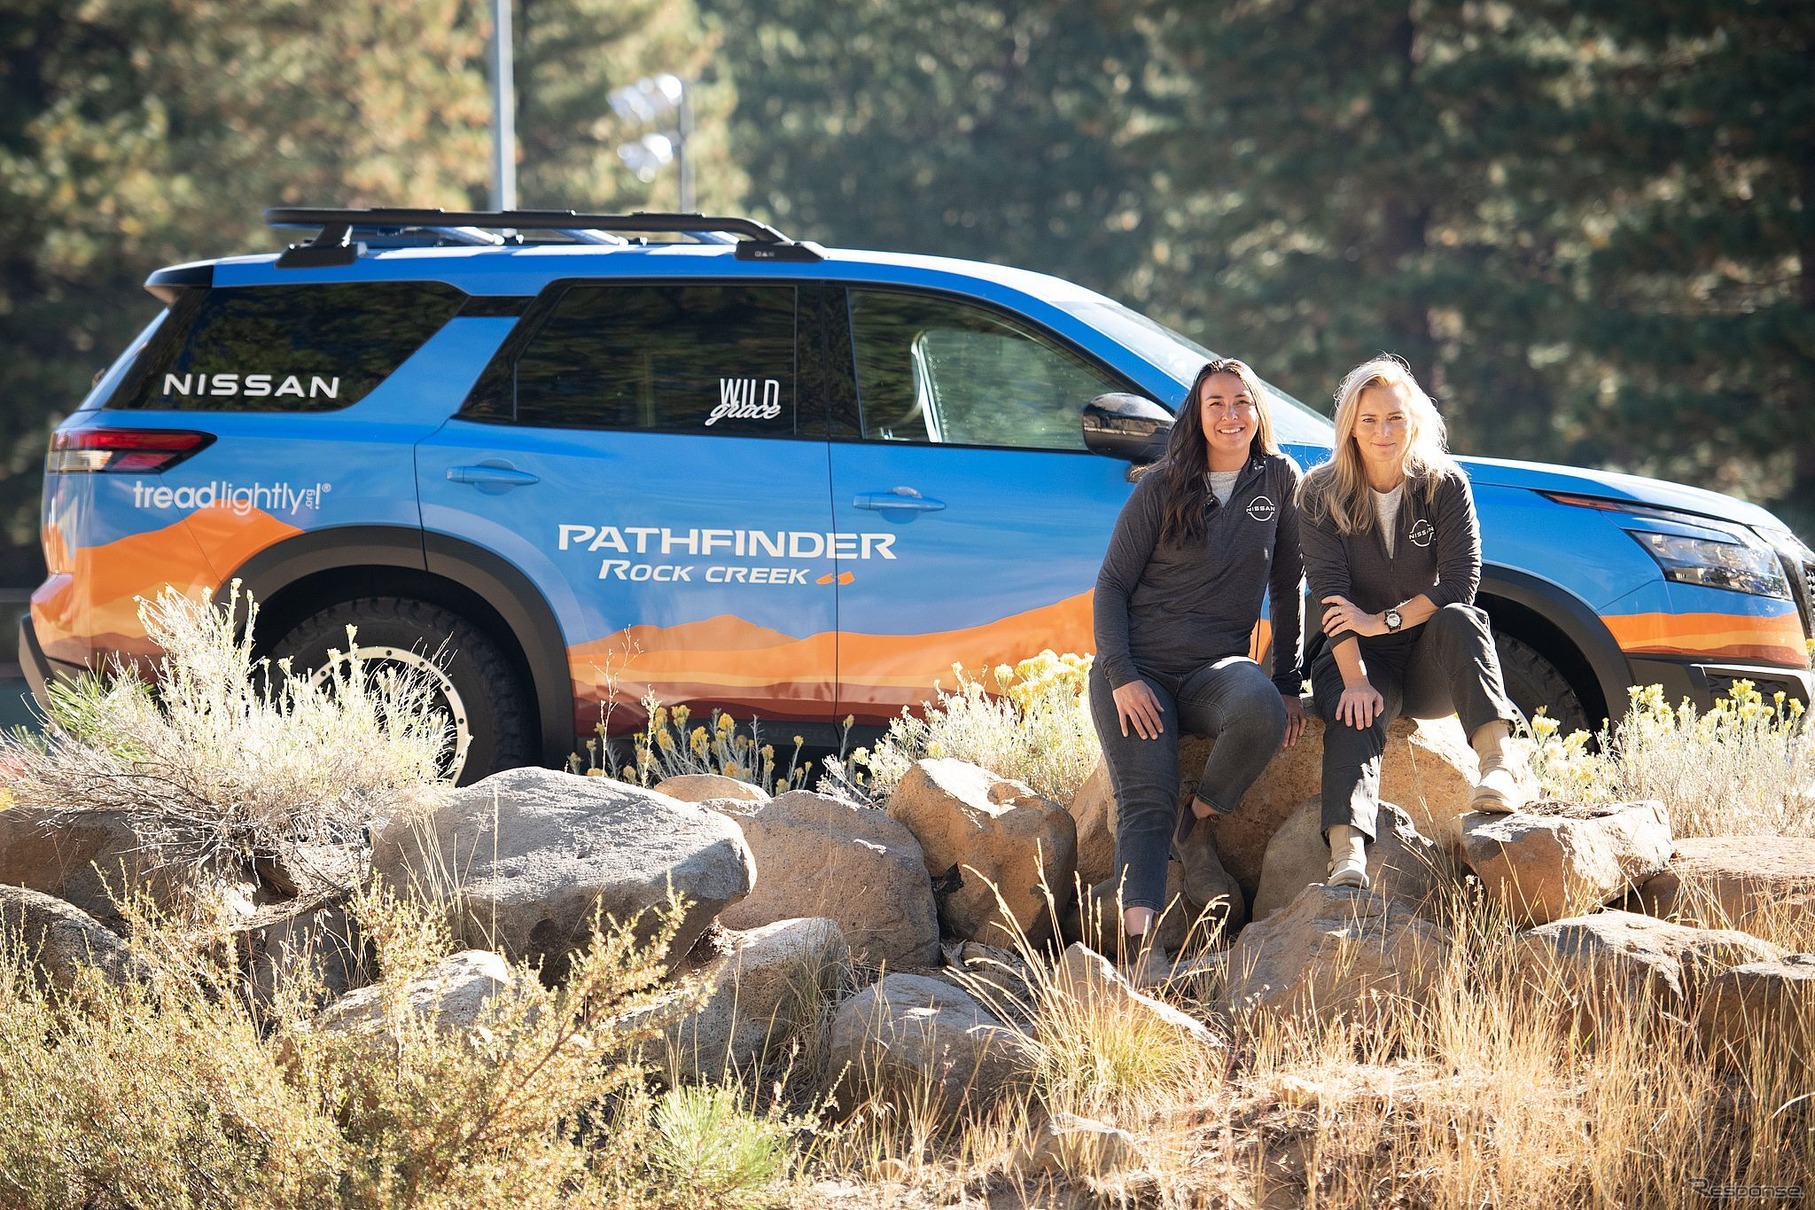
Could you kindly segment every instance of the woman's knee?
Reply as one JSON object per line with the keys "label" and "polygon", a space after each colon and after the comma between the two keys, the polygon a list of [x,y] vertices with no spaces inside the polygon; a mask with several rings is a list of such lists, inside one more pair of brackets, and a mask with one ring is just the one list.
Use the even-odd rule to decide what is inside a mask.
{"label": "woman's knee", "polygon": [[1487,613],[1474,605],[1453,603],[1439,608],[1425,624],[1430,637],[1446,644],[1472,647],[1491,642],[1491,627]]}

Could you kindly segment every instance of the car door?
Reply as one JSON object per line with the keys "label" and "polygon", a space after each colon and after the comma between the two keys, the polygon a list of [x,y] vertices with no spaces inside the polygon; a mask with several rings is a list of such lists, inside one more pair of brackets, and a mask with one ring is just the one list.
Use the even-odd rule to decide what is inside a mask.
{"label": "car door", "polygon": [[863,722],[879,722],[931,696],[936,681],[952,687],[954,662],[970,671],[1051,650],[1092,651],[1091,593],[1113,524],[1129,491],[1128,462],[1088,453],[1081,434],[1080,411],[1097,394],[1134,389],[1126,380],[1054,335],[1007,311],[939,293],[856,287],[847,293],[855,391],[844,415],[835,401],[831,453],[833,518],[841,530],[877,531],[894,539],[838,564],[839,709]]}
{"label": "car door", "polygon": [[424,529],[484,547],[526,575],[551,605],[562,631],[574,684],[577,734],[585,740],[604,720],[615,733],[641,723],[643,699],[774,719],[826,724],[834,706],[835,590],[822,406],[801,396],[796,343],[798,289],[792,283],[572,281],[545,289],[479,381],[462,412],[417,449]]}

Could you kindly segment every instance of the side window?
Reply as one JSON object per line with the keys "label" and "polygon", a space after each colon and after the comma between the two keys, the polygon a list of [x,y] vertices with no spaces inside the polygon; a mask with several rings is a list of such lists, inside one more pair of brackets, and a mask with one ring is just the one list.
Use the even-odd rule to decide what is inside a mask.
{"label": "side window", "polygon": [[[466,414],[542,427],[639,430],[755,436],[793,436],[796,415],[795,290],[793,286],[664,284],[648,286],[581,285],[569,286],[508,367],[480,383]],[[515,403],[509,411],[498,407],[500,386]]]}
{"label": "side window", "polygon": [[852,290],[850,300],[862,434],[871,440],[1070,450],[1084,448],[1079,419],[1083,406],[1097,395],[1127,388],[1074,352],[1002,315],[957,300],[895,292]]}
{"label": "side window", "polygon": [[321,412],[350,406],[365,397],[458,312],[467,295],[441,282],[364,282],[309,285],[216,287],[180,301],[147,348],[142,370],[129,378],[110,408],[226,412]]}

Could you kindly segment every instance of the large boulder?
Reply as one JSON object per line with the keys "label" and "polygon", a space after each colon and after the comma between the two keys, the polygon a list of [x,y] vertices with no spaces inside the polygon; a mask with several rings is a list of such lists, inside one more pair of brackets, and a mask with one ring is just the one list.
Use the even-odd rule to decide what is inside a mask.
{"label": "large boulder", "polygon": [[993,945],[1013,945],[1019,932],[1038,945],[1052,938],[1055,924],[1050,903],[1070,892],[1077,866],[1076,828],[1071,814],[1021,782],[1003,778],[968,762],[952,759],[922,759],[909,767],[888,799],[888,815],[908,828],[920,843],[927,871],[937,882],[940,921],[947,934]]}
{"label": "large boulder", "polygon": [[1684,1011],[1699,980],[1703,985],[1726,969],[1757,962],[1777,962],[1783,951],[1768,942],[1735,930],[1706,930],[1667,922],[1647,915],[1607,910],[1545,924],[1521,933],[1515,943],[1515,959],[1525,983],[1571,1007],[1584,1006],[1627,1012],[1637,1003],[1676,1013]]}
{"label": "large boulder", "polygon": [[655,791],[684,802],[701,803],[717,799],[726,799],[754,802],[768,801],[771,796],[759,786],[720,774],[680,774],[663,779],[653,787]]}
{"label": "large boulder", "polygon": [[1763,931],[1765,923],[1793,915],[1815,915],[1815,837],[1725,836],[1678,839],[1667,867],[1644,882],[1638,893],[1644,912],[1685,923]]}
{"label": "large boulder", "polygon": [[596,912],[651,933],[671,888],[685,901],[668,960],[676,964],[723,909],[747,896],[755,883],[756,863],[737,826],[715,812],[612,779],[582,777],[538,767],[503,772],[442,796],[425,809],[391,820],[374,840],[373,869],[394,890],[452,911],[462,939],[517,959],[539,960],[545,981],[562,979],[573,953],[590,944]]}
{"label": "large boulder", "polygon": [[[1415,912],[1423,910],[1454,878],[1449,856],[1432,840],[1420,834],[1407,812],[1392,803],[1382,802],[1376,819],[1376,841],[1368,847],[1368,874],[1373,892]],[[1322,833],[1320,800],[1313,797],[1300,804],[1269,842],[1252,911],[1254,920],[1264,919],[1293,901],[1306,886],[1326,881],[1330,851]]]}
{"label": "large boulder", "polygon": [[1523,925],[1537,925],[1584,913],[1619,898],[1663,869],[1673,848],[1670,820],[1661,802],[1649,800],[1576,810],[1569,814],[1504,814],[1470,813],[1458,822],[1464,859],[1488,892]]}
{"label": "large boulder", "polygon": [[1076,792],[1068,806],[1068,811],[1073,817],[1077,840],[1077,879],[1082,886],[1089,887],[1111,880],[1114,872],[1117,806],[1106,760],[1099,757],[1096,767]]}
{"label": "large boulder", "polygon": [[467,950],[445,958],[403,988],[400,996],[389,996],[381,986],[359,989],[328,1006],[313,1019],[316,1027],[324,1032],[371,1036],[393,1033],[406,1023],[389,1018],[387,1004],[397,1004],[412,1017],[422,1020],[444,1036],[455,1036],[484,1023],[495,999],[515,985],[515,977],[503,957],[489,951]]}
{"label": "large boulder", "polygon": [[1313,883],[1286,906],[1243,930],[1230,954],[1223,1000],[1226,1010],[1235,1015],[1259,1011],[1326,1021],[1340,1017],[1367,1018],[1391,999],[1423,1001],[1442,975],[1450,958],[1451,938],[1443,929],[1394,902],[1368,892]]}
{"label": "large boulder", "polygon": [[139,976],[138,967],[124,942],[88,913],[54,896],[19,886],[0,885],[0,937],[18,937],[23,956],[41,985],[58,993],[73,990],[85,969],[94,969],[107,981],[120,985]]}
{"label": "large boulder", "polygon": [[1795,1079],[1806,1084],[1815,1061],[1815,954],[1791,954],[1776,962],[1751,963],[1731,968],[1708,979],[1699,991],[1695,1011],[1698,1032],[1708,1052],[1719,1060],[1734,1061],[1745,1069],[1749,1055],[1766,1046],[1799,1066]]}
{"label": "large boulder", "polygon": [[[1457,718],[1451,716],[1432,720],[1397,719],[1388,729],[1381,771],[1381,798],[1400,805],[1421,835],[1435,839],[1448,838],[1453,820],[1466,812],[1477,762]],[[1252,902],[1258,891],[1269,841],[1306,799],[1320,796],[1324,726],[1306,699],[1307,727],[1297,743],[1278,752],[1230,816],[1208,820],[1226,866]],[[1194,790],[1214,742],[1206,738],[1186,736],[1181,743],[1181,799]]]}
{"label": "large boulder", "polygon": [[841,1003],[830,1031],[826,1070],[837,1080],[836,1093],[840,1107],[850,1113],[868,1097],[909,1107],[930,1106],[948,1120],[963,1112],[986,1110],[1008,1091],[1026,1085],[1035,1060],[1034,1045],[1026,1035],[995,1018],[977,998],[942,977],[895,973]]}
{"label": "large boulder", "polygon": [[44,808],[14,806],[0,812],[0,884],[23,887],[62,899],[116,931],[124,931],[124,922],[115,902],[133,894],[146,894],[161,910],[171,910],[193,889],[194,873],[188,866],[162,863],[156,850],[135,830],[127,813],[116,810],[55,811]]}
{"label": "large boulder", "polygon": [[752,894],[723,913],[720,919],[730,929],[753,929],[785,919],[822,916],[836,922],[855,955],[869,963],[893,967],[937,965],[939,958],[939,931],[936,902],[919,843],[907,828],[883,812],[828,795],[797,789],[764,802],[712,801],[711,806],[739,826],[762,874]]}
{"label": "large boulder", "polygon": [[783,920],[748,931],[724,930],[719,951],[694,971],[708,986],[704,1004],[667,1030],[668,1048],[677,1074],[688,1080],[721,1081],[734,1074],[751,1072],[771,1048],[791,1038],[813,1021],[844,979],[851,956],[837,923],[826,918]]}

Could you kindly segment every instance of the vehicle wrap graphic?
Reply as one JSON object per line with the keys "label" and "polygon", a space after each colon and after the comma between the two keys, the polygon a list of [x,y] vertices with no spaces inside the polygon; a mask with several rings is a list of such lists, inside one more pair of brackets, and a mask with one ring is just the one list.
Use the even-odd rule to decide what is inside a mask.
{"label": "vehicle wrap graphic", "polygon": [[1784,601],[1784,612],[1773,616],[1718,613],[1672,613],[1659,611],[1602,617],[1618,645],[1629,654],[1655,654],[1715,660],[1755,661],[1793,666],[1806,660],[1802,625],[1793,604]]}
{"label": "vehicle wrap graphic", "polygon": [[170,525],[98,545],[69,548],[59,527],[46,528],[46,547],[53,575],[32,595],[31,612],[40,642],[48,657],[75,663],[85,662],[92,651],[145,655],[153,651],[138,620],[138,599],[154,597],[167,583],[190,595],[210,595],[225,581],[224,577],[260,551],[303,531],[260,511],[242,516],[223,507],[203,508]]}

